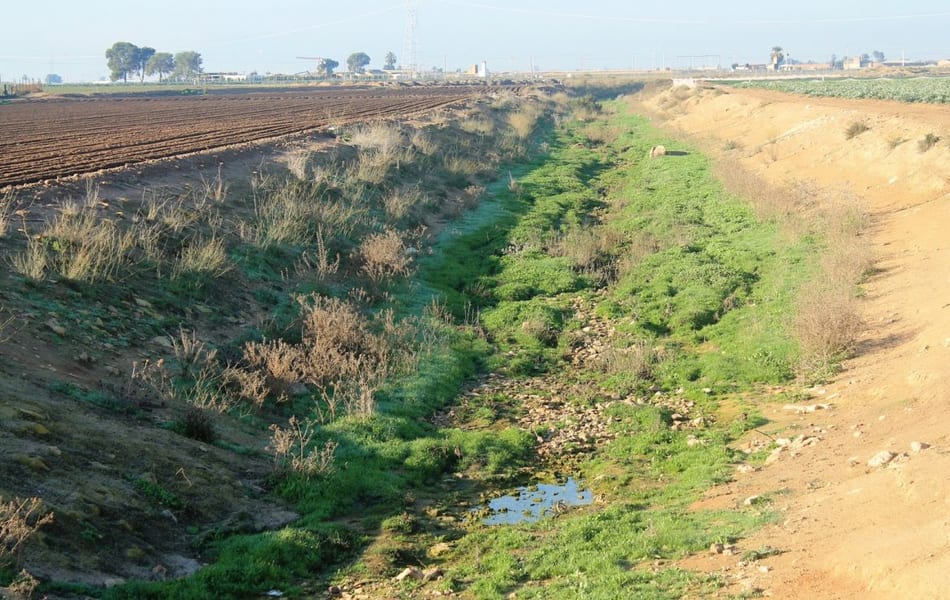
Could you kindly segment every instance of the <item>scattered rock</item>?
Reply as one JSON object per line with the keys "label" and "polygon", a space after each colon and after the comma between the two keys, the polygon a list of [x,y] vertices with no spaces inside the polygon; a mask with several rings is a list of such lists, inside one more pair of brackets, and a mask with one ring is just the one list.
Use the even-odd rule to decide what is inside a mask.
{"label": "scattered rock", "polygon": [[755,472],[757,470],[754,466],[744,463],[737,466],[736,469],[737,472],[743,474],[747,474]]}
{"label": "scattered rock", "polygon": [[830,410],[834,405],[827,403],[818,403],[820,404],[802,405],[798,405],[790,404],[783,407],[784,410],[794,411],[800,414],[811,413],[821,410]]}
{"label": "scattered rock", "polygon": [[882,450],[874,455],[868,460],[867,465],[872,468],[876,468],[884,466],[891,462],[895,458],[895,454],[886,450]]}
{"label": "scattered rock", "polygon": [[930,444],[924,442],[914,441],[910,443],[910,448],[912,452],[917,453],[921,452],[921,451],[930,447]]}

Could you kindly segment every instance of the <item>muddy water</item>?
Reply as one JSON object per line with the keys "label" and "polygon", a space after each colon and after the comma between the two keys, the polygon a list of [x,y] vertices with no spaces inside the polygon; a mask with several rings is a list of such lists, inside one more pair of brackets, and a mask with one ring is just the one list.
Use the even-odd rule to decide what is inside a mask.
{"label": "muddy water", "polygon": [[[536,521],[546,516],[554,515],[570,507],[593,503],[593,492],[589,489],[580,489],[576,480],[569,478],[562,484],[540,484],[518,488],[512,494],[496,498],[490,501],[487,507],[489,513],[481,522],[490,525],[528,523]],[[483,506],[475,512],[484,510]]]}

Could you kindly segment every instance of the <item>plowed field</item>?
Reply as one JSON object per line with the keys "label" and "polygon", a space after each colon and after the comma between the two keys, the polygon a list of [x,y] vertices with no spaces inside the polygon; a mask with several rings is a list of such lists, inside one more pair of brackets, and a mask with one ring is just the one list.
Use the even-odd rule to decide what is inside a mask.
{"label": "plowed field", "polygon": [[349,89],[305,90],[173,97],[155,96],[24,101],[0,106],[0,187],[33,183],[53,178],[74,175],[238,144],[259,141],[359,120],[410,115],[455,102],[487,91],[483,86],[409,89]]}

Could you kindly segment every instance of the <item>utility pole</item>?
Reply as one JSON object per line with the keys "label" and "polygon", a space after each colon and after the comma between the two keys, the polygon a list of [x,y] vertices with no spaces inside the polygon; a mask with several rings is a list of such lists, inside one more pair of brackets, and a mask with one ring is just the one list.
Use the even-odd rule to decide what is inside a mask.
{"label": "utility pole", "polygon": [[403,57],[410,74],[411,79],[415,78],[418,65],[417,28],[417,16],[419,0],[406,0],[407,12],[407,22],[404,40]]}

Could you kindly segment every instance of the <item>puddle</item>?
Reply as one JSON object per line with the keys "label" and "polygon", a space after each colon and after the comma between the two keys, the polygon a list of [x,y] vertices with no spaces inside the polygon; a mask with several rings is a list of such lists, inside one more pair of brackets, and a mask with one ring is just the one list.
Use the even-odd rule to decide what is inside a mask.
{"label": "puddle", "polygon": [[[576,479],[570,478],[563,484],[541,484],[518,488],[514,494],[493,499],[487,504],[488,514],[481,522],[488,525],[528,523],[534,522],[545,516],[553,515],[568,507],[585,505],[593,503],[593,492],[588,489],[579,489]],[[480,509],[473,512],[479,512],[485,509]]]}

